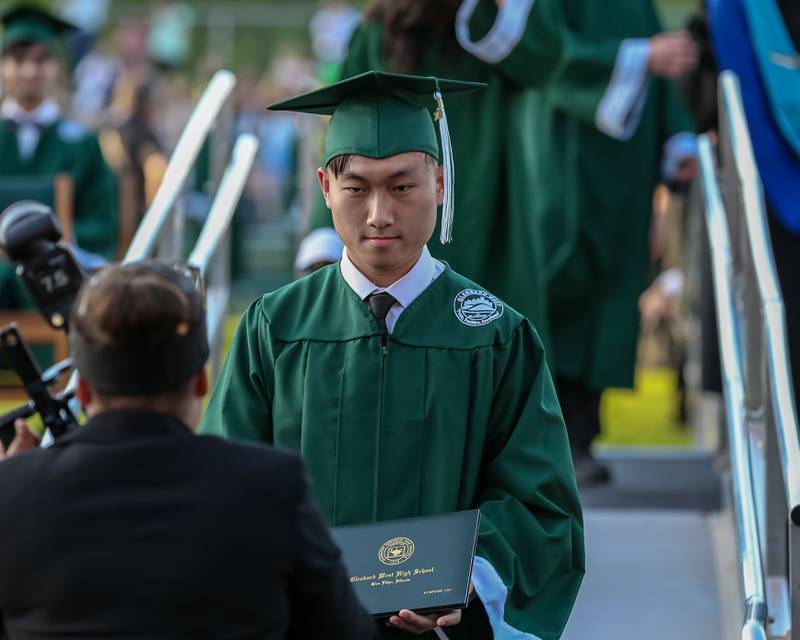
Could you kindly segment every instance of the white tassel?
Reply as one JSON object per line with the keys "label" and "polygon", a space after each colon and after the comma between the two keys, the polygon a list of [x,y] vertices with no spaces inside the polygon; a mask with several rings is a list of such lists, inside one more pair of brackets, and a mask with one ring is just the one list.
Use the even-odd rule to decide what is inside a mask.
{"label": "white tassel", "polygon": [[440,238],[441,244],[446,244],[452,241],[452,229],[454,213],[454,166],[451,139],[444,104],[441,92],[437,90],[434,95],[437,105],[437,110],[435,116],[438,122],[442,148],[443,163],[444,191]]}

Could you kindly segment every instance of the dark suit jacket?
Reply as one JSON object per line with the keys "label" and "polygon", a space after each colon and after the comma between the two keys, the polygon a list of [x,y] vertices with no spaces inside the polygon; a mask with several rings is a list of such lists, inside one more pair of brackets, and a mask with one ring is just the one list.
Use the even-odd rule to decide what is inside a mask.
{"label": "dark suit jacket", "polygon": [[310,502],[301,459],[287,452],[195,435],[178,419],[149,412],[114,411],[97,416],[81,429],[60,439],[52,448],[22,454],[0,463],[0,619],[10,640],[62,637],[81,638],[164,638],[357,639],[374,637],[375,625],[355,600],[338,553],[315,506]]}

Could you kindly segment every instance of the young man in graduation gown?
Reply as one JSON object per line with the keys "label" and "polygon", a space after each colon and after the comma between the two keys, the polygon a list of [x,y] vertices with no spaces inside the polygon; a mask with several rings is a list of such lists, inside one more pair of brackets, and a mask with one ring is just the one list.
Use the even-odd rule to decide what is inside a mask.
{"label": "young man in graduation gown", "polygon": [[4,98],[0,106],[0,182],[11,182],[17,177],[52,176],[65,171],[72,177],[74,194],[74,240],[81,250],[108,258],[113,258],[116,242],[116,187],[114,177],[103,158],[96,135],[86,131],[78,123],[64,117],[58,104],[52,96],[63,61],[62,36],[75,28],[41,9],[24,5],[14,7],[2,16],[2,80]]}
{"label": "young man in graduation gown", "polygon": [[576,90],[571,79],[556,72],[535,96],[533,113],[534,167],[530,188],[534,195],[531,212],[537,220],[545,243],[554,370],[575,460],[577,480],[589,484],[607,480],[607,471],[590,456],[590,444],[600,429],[598,411],[602,391],[609,387],[632,387],[639,325],[638,298],[647,286],[650,273],[649,234],[653,193],[658,182],[684,182],[692,177],[695,151],[692,122],[670,79],[687,72],[695,62],[696,50],[685,33],[663,33],[651,0],[621,0],[599,3],[586,0],[560,0],[572,47],[595,52],[594,84]]}
{"label": "young man in graduation gown", "polygon": [[565,429],[539,337],[528,320],[491,293],[432,257],[426,246],[435,228],[437,204],[444,202],[441,239],[446,242],[452,222],[452,165],[443,101],[436,110],[443,146],[444,170],[437,166],[439,147],[431,114],[434,92],[452,95],[481,85],[377,72],[369,72],[271,107],[332,115],[325,142],[325,167],[318,170],[321,188],[345,247],[341,261],[257,300],[244,314],[204,419],[203,431],[276,444],[301,451],[308,466],[316,498],[329,525],[334,526],[480,508],[482,519],[473,579],[476,598],[460,619],[459,613],[427,617],[403,610],[388,620],[385,637],[400,638],[444,625],[450,638],[559,638],[570,612],[584,571],[582,522]]}

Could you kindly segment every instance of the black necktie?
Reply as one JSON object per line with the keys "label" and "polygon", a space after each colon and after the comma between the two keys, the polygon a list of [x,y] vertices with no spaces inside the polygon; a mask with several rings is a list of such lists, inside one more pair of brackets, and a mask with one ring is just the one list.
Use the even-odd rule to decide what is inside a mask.
{"label": "black necktie", "polygon": [[377,322],[381,334],[388,334],[386,322],[386,317],[390,309],[397,301],[387,292],[379,292],[371,294],[367,297],[366,302]]}

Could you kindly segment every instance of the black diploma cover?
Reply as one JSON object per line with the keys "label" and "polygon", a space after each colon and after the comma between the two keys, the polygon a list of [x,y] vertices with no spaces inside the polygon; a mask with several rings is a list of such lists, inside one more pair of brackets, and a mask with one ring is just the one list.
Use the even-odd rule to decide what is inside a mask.
{"label": "black diploma cover", "polygon": [[469,587],[478,534],[480,515],[478,509],[446,514],[342,527],[332,529],[333,538],[341,549],[351,584],[364,607],[374,617],[385,617],[395,614],[401,609],[409,609],[419,613],[465,608],[469,601]]}

